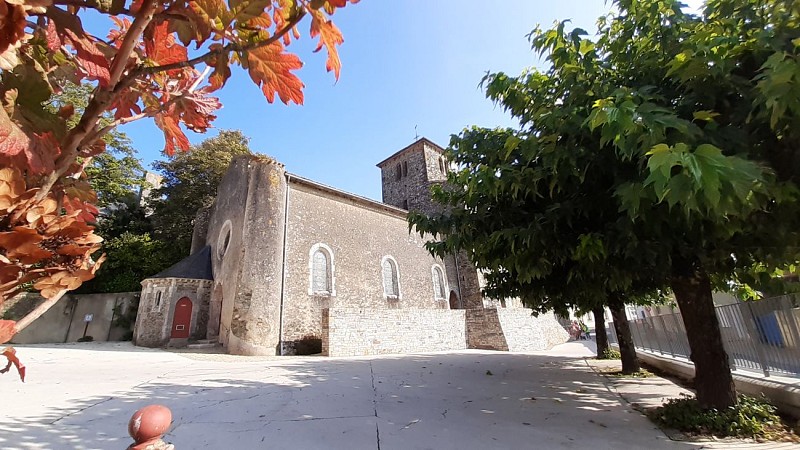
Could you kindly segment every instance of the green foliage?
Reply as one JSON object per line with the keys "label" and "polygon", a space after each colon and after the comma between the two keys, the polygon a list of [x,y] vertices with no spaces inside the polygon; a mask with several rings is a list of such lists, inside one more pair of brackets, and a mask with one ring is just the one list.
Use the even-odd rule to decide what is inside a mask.
{"label": "green foliage", "polygon": [[114,319],[112,326],[125,329],[126,333],[122,337],[123,342],[132,340],[133,334],[132,330],[136,320],[140,299],[138,296],[123,310],[123,302],[114,306]]}
{"label": "green foliage", "polygon": [[103,250],[107,255],[107,259],[101,268],[97,273],[95,278],[85,283],[78,291],[79,293],[98,292],[136,292],[141,290],[141,281],[149,276],[153,275],[169,267],[172,263],[163,255],[167,254],[168,245],[160,241],[153,240],[148,233],[140,235],[124,232],[121,236],[109,239],[103,245]]}
{"label": "green foliage", "polygon": [[[119,203],[129,202],[136,198],[136,193],[140,190],[143,177],[143,169],[130,140],[125,133],[115,128],[102,137],[106,147],[106,152],[93,156],[90,164],[84,169],[89,182],[97,194],[98,206],[103,206]],[[62,91],[50,99],[50,108],[54,111],[66,106],[70,106],[74,109],[74,113],[67,121],[67,126],[71,128],[75,126],[83,113],[92,94],[93,86],[87,84],[77,85],[68,82]],[[101,127],[107,126],[113,122],[113,114],[106,112],[99,122]]]}
{"label": "green foliage", "polygon": [[747,438],[770,438],[777,434],[784,433],[784,428],[780,418],[776,413],[776,408],[765,401],[743,395],[739,396],[737,404],[724,410],[710,409],[703,409],[695,398],[684,394],[681,398],[670,399],[662,406],[648,413],[651,419],[662,425],[682,431],[725,437],[729,436]]}
{"label": "green foliage", "polygon": [[190,250],[194,219],[200,209],[211,205],[216,197],[217,188],[233,157],[252,153],[248,144],[248,139],[241,131],[229,130],[221,130],[218,136],[207,139],[187,152],[180,152],[169,160],[156,162],[154,166],[164,177],[161,187],[151,192],[153,212],[151,218],[154,228],[154,234],[157,239],[170,243],[170,261],[174,263],[187,256]]}
{"label": "green foliage", "polygon": [[123,202],[111,205],[106,208],[101,216],[96,228],[97,233],[107,240],[118,237],[125,233],[140,235],[153,232],[153,227],[149,217],[146,215],[146,211],[135,202]]}
{"label": "green foliage", "polygon": [[[759,263],[767,274],[800,261],[800,190],[800,101],[796,87],[800,8],[795,0],[709,0],[701,17],[684,12],[678,0],[616,0],[614,12],[599,19],[597,35],[591,39],[583,29],[568,30],[565,21],[546,31],[538,28],[529,35],[533,50],[546,57],[546,70],[528,69],[516,78],[503,73],[488,74],[482,82],[488,97],[518,120],[518,129],[470,127],[451,139],[448,157],[462,169],[449,175],[447,185],[434,188],[433,198],[444,206],[442,215],[430,217],[412,213],[409,220],[419,233],[440,239],[427,245],[436,256],[464,250],[487,275],[487,296],[518,297],[535,310],[555,309],[559,314],[567,307],[591,308],[592,304],[636,300],[687,285],[676,297],[687,318],[704,305],[689,298],[711,301],[710,280],[723,287],[734,277],[746,278]],[[716,324],[686,325],[694,343],[713,342],[702,335],[717,332]],[[719,345],[711,351],[695,351],[719,359],[707,367],[725,367]],[[712,395],[709,383],[700,383],[698,393]],[[726,373],[703,374],[702,380],[720,379]],[[731,401],[730,394],[717,404]]]}
{"label": "green foliage", "polygon": [[618,360],[622,357],[619,351],[613,348],[609,347],[599,355],[598,355],[596,359],[607,360]]}

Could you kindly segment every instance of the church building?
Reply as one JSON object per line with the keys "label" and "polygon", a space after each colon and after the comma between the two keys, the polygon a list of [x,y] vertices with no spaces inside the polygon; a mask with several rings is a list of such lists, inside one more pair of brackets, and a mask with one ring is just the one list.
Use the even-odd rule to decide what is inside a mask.
{"label": "church building", "polygon": [[255,355],[321,354],[340,356],[455,350],[478,348],[511,351],[543,350],[567,340],[567,334],[550,313],[535,317],[516,300],[492,301],[481,297],[481,275],[463,254],[441,259],[431,256],[424,246],[427,239],[408,229],[407,211],[434,212],[437,207],[430,197],[430,187],[445,180],[450,166],[441,147],[423,137],[378,164],[382,175],[383,203],[352,194],[287,172],[281,163],[264,156],[250,155],[234,158],[218,189],[216,201],[209,209],[200,212],[195,223],[191,255],[171,268],[144,280],[134,336],[135,345],[150,347],[182,346],[194,342],[219,342],[230,354]]}

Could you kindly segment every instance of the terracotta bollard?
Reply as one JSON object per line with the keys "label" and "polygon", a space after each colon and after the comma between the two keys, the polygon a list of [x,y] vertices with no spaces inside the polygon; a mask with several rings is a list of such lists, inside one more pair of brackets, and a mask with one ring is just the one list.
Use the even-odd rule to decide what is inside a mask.
{"label": "terracotta bollard", "polygon": [[161,438],[168,430],[172,421],[172,415],[170,410],[166,407],[162,405],[148,405],[135,412],[129,421],[128,432],[135,442],[128,447],[128,450],[174,450],[174,446],[164,442]]}

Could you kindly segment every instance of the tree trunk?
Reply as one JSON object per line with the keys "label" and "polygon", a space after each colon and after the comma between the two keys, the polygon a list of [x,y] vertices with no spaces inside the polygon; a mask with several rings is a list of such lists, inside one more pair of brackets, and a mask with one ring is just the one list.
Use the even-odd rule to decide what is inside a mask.
{"label": "tree trunk", "polygon": [[623,374],[631,374],[640,371],[640,364],[637,358],[632,336],[625,312],[624,304],[620,301],[614,301],[609,303],[609,307],[611,311],[614,325],[620,350]]}
{"label": "tree trunk", "polygon": [[604,307],[600,306],[592,310],[594,317],[597,352],[597,356],[600,357],[607,351],[609,347],[607,334],[605,324]]}
{"label": "tree trunk", "polygon": [[736,392],[732,377],[728,356],[724,348],[718,321],[713,303],[711,285],[707,274],[703,270],[679,268],[680,272],[674,271],[671,281],[671,286],[679,306],[686,330],[691,353],[690,358],[695,366],[695,375],[694,382],[698,401],[703,408],[715,408],[721,410],[737,403]]}

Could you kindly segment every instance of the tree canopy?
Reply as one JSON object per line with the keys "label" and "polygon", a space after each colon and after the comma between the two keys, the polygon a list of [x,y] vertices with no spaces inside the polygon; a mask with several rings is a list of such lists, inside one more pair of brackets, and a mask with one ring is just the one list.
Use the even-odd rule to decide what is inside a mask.
{"label": "tree canopy", "polygon": [[249,144],[249,139],[239,130],[221,130],[217,136],[207,139],[187,152],[178,154],[172,158],[154,163],[154,168],[164,176],[161,187],[152,191],[149,203],[153,210],[152,221],[156,239],[169,243],[173,252],[172,259],[176,262],[189,254],[194,220],[199,210],[212,204],[216,197],[217,189],[234,156],[252,153]]}
{"label": "tree canopy", "polygon": [[615,12],[599,19],[596,37],[562,22],[549,29],[536,28],[530,36],[533,49],[546,57],[547,70],[530,69],[516,77],[497,72],[483,78],[487,95],[520,121],[518,129],[469,128],[451,140],[450,157],[462,168],[449,176],[448,185],[435,190],[434,198],[450,208],[436,217],[413,215],[410,222],[422,233],[432,233],[441,240],[429,243],[429,250],[440,254],[464,248],[478,267],[489,271],[489,293],[520,293],[526,303],[535,307],[578,294],[617,293],[640,289],[672,288],[683,313],[697,373],[698,400],[705,406],[726,407],[736,400],[711,298],[711,282],[723,286],[732,276],[745,274],[756,264],[774,269],[797,261],[798,238],[797,181],[800,105],[800,4],[786,0],[709,0],[701,16],[686,13],[679,2],[668,0],[617,0]]}

